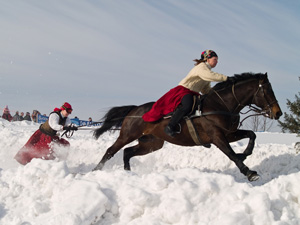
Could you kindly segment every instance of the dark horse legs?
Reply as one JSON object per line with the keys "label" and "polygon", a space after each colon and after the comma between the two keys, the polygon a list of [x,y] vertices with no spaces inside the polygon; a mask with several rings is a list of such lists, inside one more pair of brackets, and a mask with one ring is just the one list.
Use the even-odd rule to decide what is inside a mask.
{"label": "dark horse legs", "polygon": [[124,153],[123,157],[124,163],[124,169],[126,170],[130,170],[130,165],[129,161],[131,157],[145,155],[154,151],[161,149],[164,143],[164,141],[155,137],[152,135],[146,135],[148,136],[143,136],[137,141],[139,142],[137,145],[124,149]]}
{"label": "dark horse legs", "polygon": [[236,132],[226,136],[228,142],[234,142],[242,139],[249,138],[249,141],[247,146],[243,153],[237,155],[240,159],[240,160],[244,161],[246,158],[248,156],[252,154],[255,142],[256,136],[254,132],[250,130],[237,130]]}
{"label": "dark horse legs", "polygon": [[131,142],[136,139],[128,139],[130,138],[125,139],[120,136],[119,136],[115,143],[109,148],[108,148],[106,152],[99,163],[98,164],[93,170],[93,171],[97,170],[101,170],[106,162],[107,161],[111,158],[123,147],[127,144]]}
{"label": "dark horse legs", "polygon": [[[214,137],[216,137],[213,142],[228,158],[234,162],[239,169],[241,173],[247,176],[247,177],[249,181],[254,181],[258,179],[259,179],[259,177],[255,171],[251,171],[243,162],[247,156],[248,155],[252,153],[252,151],[254,144],[253,136],[251,134],[251,137],[248,145],[244,153],[245,154],[236,154],[231,147],[226,137],[220,132],[219,134]],[[237,132],[242,134],[246,134],[246,131],[240,131],[242,132]],[[230,141],[234,141],[233,140],[234,135],[233,137],[232,134],[230,138],[232,138]],[[239,137],[236,136],[237,139],[234,140],[239,140]],[[255,135],[254,138],[255,140]]]}
{"label": "dark horse legs", "polygon": [[[139,137],[139,142],[137,145],[124,149],[124,154],[123,158],[124,162],[124,169],[126,170],[130,170],[130,165],[129,161],[131,157],[145,155],[149,153],[153,152],[162,148],[164,141],[152,135],[147,135],[140,138]],[[255,133],[253,131],[247,130],[237,130],[236,132],[226,136],[228,142],[234,142],[242,139],[249,138],[249,142],[244,152],[240,154],[236,154],[232,149],[229,152],[233,153],[233,155],[235,154],[238,159],[238,160],[243,161],[245,160],[247,156],[251,155],[253,150],[256,137]],[[231,148],[231,146],[228,147]],[[243,165],[240,166],[243,167]]]}
{"label": "dark horse legs", "polygon": [[[219,135],[215,135],[219,137],[219,138],[214,139],[213,143],[231,160],[236,164],[242,174],[243,173],[251,181],[257,180],[259,177],[255,171],[251,171],[243,162],[247,156],[251,155],[253,150],[256,136],[253,131],[243,130],[238,130],[234,133],[230,134],[225,137],[221,131]],[[124,170],[130,170],[130,159],[135,156],[145,155],[154,151],[161,149],[165,141],[152,135],[147,135],[139,138],[137,145],[124,149],[124,154],[123,158],[124,162]],[[113,145],[108,149],[99,163],[93,170],[101,170],[106,162],[111,158],[123,147],[127,144],[137,139],[133,137],[129,138],[119,137]],[[240,140],[246,138],[250,138],[249,142],[245,150],[242,154],[236,154],[231,147],[229,143]]]}
{"label": "dark horse legs", "polygon": [[[123,158],[124,162],[124,169],[126,170],[130,170],[130,164],[129,162],[132,157],[140,155],[144,155],[150,153],[159,149],[163,147],[164,141],[155,137],[151,135],[146,135],[148,136],[143,136],[137,140],[139,143],[137,145],[124,149],[124,154]],[[133,140],[126,140],[124,143],[124,139],[120,138],[118,138],[116,142],[109,148],[107,150],[105,154],[102,158],[98,165],[93,169],[93,171],[97,170],[101,170],[106,162],[107,161],[111,158],[123,147],[127,144],[131,142]]]}

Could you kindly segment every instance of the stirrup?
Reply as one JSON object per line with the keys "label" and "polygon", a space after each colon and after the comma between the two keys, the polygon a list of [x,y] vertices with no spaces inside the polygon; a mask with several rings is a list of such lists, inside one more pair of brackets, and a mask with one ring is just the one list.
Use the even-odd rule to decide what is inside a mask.
{"label": "stirrup", "polygon": [[[176,125],[175,131],[173,131],[177,134],[181,133],[181,124],[179,123]],[[177,129],[177,125],[179,126],[179,130],[177,131],[176,127]]]}
{"label": "stirrup", "polygon": [[165,134],[166,134],[171,137],[173,138],[175,135],[176,134],[168,124],[164,129]]}
{"label": "stirrup", "polygon": [[179,126],[179,130],[177,130],[177,124],[176,126],[173,130],[168,124],[165,128],[164,131],[168,136],[173,137],[177,134],[181,133],[181,126],[182,125],[178,124]]}

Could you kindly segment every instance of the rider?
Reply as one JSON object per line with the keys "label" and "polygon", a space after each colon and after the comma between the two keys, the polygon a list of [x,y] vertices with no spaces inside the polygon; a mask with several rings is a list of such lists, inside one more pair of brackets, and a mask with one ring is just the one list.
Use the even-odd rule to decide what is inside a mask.
{"label": "rider", "polygon": [[49,118],[46,122],[42,124],[39,128],[31,137],[28,141],[16,155],[15,158],[18,162],[24,165],[30,162],[33,158],[54,159],[53,152],[53,147],[51,143],[56,143],[63,146],[69,146],[70,144],[68,141],[58,136],[58,132],[62,132],[64,130],[68,131],[73,130],[78,130],[78,127],[72,126],[70,118],[68,117],[73,111],[72,107],[69,103],[65,102],[60,108],[55,108],[53,112],[50,113]]}
{"label": "rider", "polygon": [[163,96],[153,105],[151,110],[144,114],[143,117],[144,121],[148,122],[152,122],[156,121],[169,113],[175,111],[169,123],[165,128],[165,133],[170,136],[174,137],[176,133],[176,126],[184,116],[188,115],[191,112],[193,104],[193,95],[199,95],[199,91],[203,94],[207,94],[211,88],[210,83],[215,82],[226,81],[228,77],[222,74],[211,71],[218,63],[218,57],[216,53],[212,50],[204,50],[201,55],[201,59],[195,59],[195,66],[188,74],[179,84],[178,86],[172,89]]}

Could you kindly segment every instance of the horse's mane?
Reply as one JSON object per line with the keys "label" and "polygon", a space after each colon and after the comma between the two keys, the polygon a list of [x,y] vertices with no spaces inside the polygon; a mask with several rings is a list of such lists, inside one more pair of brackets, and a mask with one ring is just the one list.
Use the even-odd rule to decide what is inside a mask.
{"label": "horse's mane", "polygon": [[240,74],[235,74],[235,75],[230,78],[232,79],[222,82],[218,83],[211,89],[217,90],[215,91],[229,87],[231,87],[233,83],[237,84],[237,83],[248,80],[253,79],[260,79],[264,77],[265,75],[266,74],[258,73],[257,73],[248,72]]}

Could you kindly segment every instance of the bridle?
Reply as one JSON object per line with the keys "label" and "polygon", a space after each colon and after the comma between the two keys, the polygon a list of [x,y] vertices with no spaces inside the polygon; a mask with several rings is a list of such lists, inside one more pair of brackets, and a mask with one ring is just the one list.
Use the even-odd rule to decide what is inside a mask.
{"label": "bridle", "polygon": [[[247,106],[250,107],[248,111],[244,113],[240,112],[242,114],[246,114],[252,111],[256,113],[246,117],[241,121],[239,126],[241,126],[244,121],[250,117],[264,115],[262,116],[270,115],[272,111],[272,105],[277,103],[278,102],[276,99],[270,103],[265,94],[265,88],[264,88],[266,85],[271,86],[270,82],[264,83],[262,83],[260,79],[259,82],[258,87],[257,89],[253,95],[251,102],[251,103],[246,105],[241,103],[237,97],[235,91],[236,84],[233,84],[231,88],[232,94],[235,100],[238,104],[234,110],[232,112],[228,107],[223,99],[216,90],[212,89],[222,102],[230,113],[228,113],[234,115],[238,114],[236,112],[239,108],[243,108]],[[264,108],[262,109],[256,108],[258,107],[253,106],[255,98],[256,98],[259,93],[261,93],[265,102],[266,103]],[[239,85],[250,81],[248,79],[247,81],[243,81],[237,84]],[[213,112],[208,113],[213,115]]]}
{"label": "bridle", "polygon": [[[264,88],[265,85],[271,86],[270,82],[263,84],[259,83],[259,85],[258,89],[254,95],[253,96],[253,100],[252,98],[251,104],[253,104],[253,102],[256,96],[259,92],[261,92],[263,96],[264,101],[265,99],[266,105],[265,103],[266,107],[263,109],[258,111],[260,111],[263,112],[267,110],[270,112],[273,104],[275,104],[279,102],[275,99],[274,101],[270,102],[268,100],[265,95]],[[256,107],[252,106],[254,108],[257,110]]]}
{"label": "bridle", "polygon": [[[255,112],[255,114],[250,115],[246,117],[240,122],[240,127],[244,121],[250,117],[255,116],[257,116],[264,115],[262,116],[271,115],[272,109],[272,105],[277,103],[278,102],[276,99],[270,103],[265,94],[265,86],[271,86],[270,82],[265,83],[263,84],[260,80],[258,86],[258,87],[252,98],[251,103],[248,105],[242,105],[237,98],[235,94],[234,89],[235,84],[233,84],[232,89],[232,93],[235,99],[238,103],[238,105],[237,107],[241,106],[243,107],[247,106],[250,108],[247,112],[243,113],[241,111],[241,114],[246,114],[250,112],[251,111]],[[259,93],[261,93],[261,94],[263,98],[262,98],[265,102],[265,107],[261,109],[257,108],[258,107],[253,106],[255,98],[256,98]]]}

